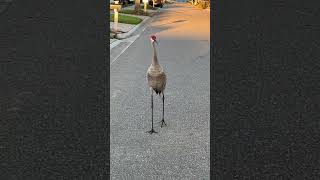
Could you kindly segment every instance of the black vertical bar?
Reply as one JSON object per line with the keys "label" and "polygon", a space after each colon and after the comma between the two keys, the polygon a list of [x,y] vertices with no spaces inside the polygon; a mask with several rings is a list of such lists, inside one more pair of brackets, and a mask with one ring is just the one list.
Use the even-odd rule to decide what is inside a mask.
{"label": "black vertical bar", "polygon": [[319,106],[320,98],[319,94],[320,82],[319,58],[320,54],[319,37],[319,9],[316,1],[304,1],[299,2],[279,0],[263,1],[234,1],[214,0],[211,13],[211,26],[212,30],[211,39],[211,136],[210,144],[211,150],[211,179],[319,179],[319,156],[320,140]]}
{"label": "black vertical bar", "polygon": [[106,21],[107,1],[88,1],[80,0],[76,1],[48,0],[19,1],[13,0],[10,5],[0,15],[0,159],[0,179],[12,180],[19,179],[57,179],[108,179],[109,169],[109,108],[108,104],[109,94],[109,66],[107,49],[109,45],[106,35]]}

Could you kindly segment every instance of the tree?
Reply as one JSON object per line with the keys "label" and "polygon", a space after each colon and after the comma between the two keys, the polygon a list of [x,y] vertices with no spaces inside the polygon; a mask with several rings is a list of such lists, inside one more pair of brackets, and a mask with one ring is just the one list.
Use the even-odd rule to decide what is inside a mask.
{"label": "tree", "polygon": [[137,13],[140,9],[141,8],[140,3],[141,0],[135,0],[135,10]]}

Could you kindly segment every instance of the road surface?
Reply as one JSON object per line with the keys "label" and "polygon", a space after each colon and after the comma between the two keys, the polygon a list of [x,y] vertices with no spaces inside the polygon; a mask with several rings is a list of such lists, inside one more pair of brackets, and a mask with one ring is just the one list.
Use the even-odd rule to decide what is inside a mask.
{"label": "road surface", "polygon": [[[110,67],[111,80],[110,85],[110,113],[111,117],[110,130],[111,179],[163,179],[167,180],[174,179],[209,179],[209,151],[210,87],[210,48],[210,11],[199,9],[184,3],[175,3],[164,8],[135,41]],[[149,38],[151,34],[156,34],[159,44],[157,48],[159,61],[167,73],[167,81],[165,109],[165,120],[168,126],[161,128],[159,122],[155,124],[155,130],[159,133],[151,135],[145,132],[151,129],[150,93],[147,85],[146,72],[152,60],[152,48]],[[157,122],[161,121],[162,101],[159,96],[154,96],[154,120]]]}

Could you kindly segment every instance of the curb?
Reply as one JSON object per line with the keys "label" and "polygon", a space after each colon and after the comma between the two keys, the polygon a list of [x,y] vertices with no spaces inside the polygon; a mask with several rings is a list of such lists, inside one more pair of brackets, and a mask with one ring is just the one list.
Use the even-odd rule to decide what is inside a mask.
{"label": "curb", "polygon": [[121,40],[117,40],[113,42],[110,44],[110,50],[117,46],[119,43],[120,45]]}
{"label": "curb", "polygon": [[128,32],[120,34],[116,34],[116,38],[119,39],[124,39],[130,36],[131,35],[139,28],[143,25],[147,23],[146,22],[150,19],[152,18],[148,17],[144,19],[141,23],[137,25]]}

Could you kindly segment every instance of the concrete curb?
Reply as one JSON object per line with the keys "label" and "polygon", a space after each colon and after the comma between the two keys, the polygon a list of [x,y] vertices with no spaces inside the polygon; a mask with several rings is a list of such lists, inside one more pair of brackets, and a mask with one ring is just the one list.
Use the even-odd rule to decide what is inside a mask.
{"label": "concrete curb", "polygon": [[119,43],[120,45],[121,40],[117,40],[113,42],[110,44],[110,50],[117,46]]}
{"label": "concrete curb", "polygon": [[131,35],[139,28],[143,25],[147,23],[146,22],[150,19],[152,18],[148,17],[146,18],[140,23],[133,28],[128,32],[120,34],[116,34],[116,38],[119,39],[124,39],[130,36]]}

